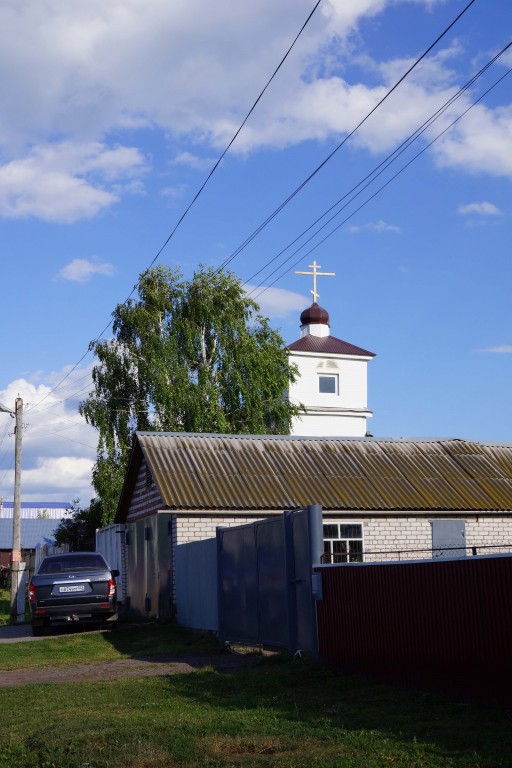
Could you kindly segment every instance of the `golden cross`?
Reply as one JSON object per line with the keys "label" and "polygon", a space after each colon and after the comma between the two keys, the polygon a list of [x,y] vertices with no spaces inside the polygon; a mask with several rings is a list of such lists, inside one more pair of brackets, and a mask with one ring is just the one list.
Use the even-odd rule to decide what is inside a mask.
{"label": "golden cross", "polygon": [[300,271],[296,271],[295,274],[309,275],[313,275],[313,290],[309,292],[313,293],[313,301],[315,304],[320,296],[317,290],[317,276],[333,276],[336,274],[332,272],[320,272],[317,270],[321,269],[321,265],[317,265],[316,260],[314,260],[312,265],[308,265],[313,272]]}

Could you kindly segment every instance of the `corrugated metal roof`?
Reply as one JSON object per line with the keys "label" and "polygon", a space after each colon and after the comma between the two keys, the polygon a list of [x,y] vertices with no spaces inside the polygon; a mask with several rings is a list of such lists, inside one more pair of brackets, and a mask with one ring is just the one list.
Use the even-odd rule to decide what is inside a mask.
{"label": "corrugated metal roof", "polygon": [[369,357],[375,357],[375,353],[366,350],[339,339],[333,336],[320,337],[312,335],[307,335],[288,345],[289,351],[295,351],[310,352],[324,354],[351,355]]}
{"label": "corrugated metal roof", "polygon": [[[61,520],[51,519],[22,519],[20,521],[21,549],[35,549],[38,544],[41,545],[46,544],[51,545],[55,544],[54,533]],[[8,550],[12,549],[13,519],[0,519],[0,550]]]}
{"label": "corrugated metal roof", "polygon": [[[512,445],[493,445],[461,440],[400,440],[368,438],[320,438],[273,436],[242,436],[175,433],[138,433],[128,474],[134,479],[144,455],[164,502],[169,508],[193,510],[276,510],[318,503],[326,510],[386,511],[512,511]],[[118,520],[125,519],[132,483],[127,482],[119,505]]]}

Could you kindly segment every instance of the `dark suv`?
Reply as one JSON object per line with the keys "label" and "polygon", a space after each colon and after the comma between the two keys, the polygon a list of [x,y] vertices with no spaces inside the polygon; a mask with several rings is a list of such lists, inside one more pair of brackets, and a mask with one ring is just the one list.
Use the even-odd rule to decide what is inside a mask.
{"label": "dark suv", "polygon": [[81,622],[112,623],[117,620],[117,599],[115,578],[120,575],[118,570],[111,570],[101,554],[96,552],[78,552],[52,555],[44,557],[37,571],[30,579],[28,592],[31,615],[32,632],[36,636],[43,635],[45,627],[54,622]]}

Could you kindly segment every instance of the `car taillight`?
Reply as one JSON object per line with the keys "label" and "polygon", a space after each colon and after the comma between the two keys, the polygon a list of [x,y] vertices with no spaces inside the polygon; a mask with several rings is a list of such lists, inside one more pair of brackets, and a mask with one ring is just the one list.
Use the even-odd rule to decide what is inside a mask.
{"label": "car taillight", "polygon": [[36,587],[33,585],[29,585],[28,591],[28,595],[29,601],[33,602],[36,601]]}
{"label": "car taillight", "polygon": [[114,596],[116,593],[116,588],[115,579],[111,578],[108,583],[108,596]]}

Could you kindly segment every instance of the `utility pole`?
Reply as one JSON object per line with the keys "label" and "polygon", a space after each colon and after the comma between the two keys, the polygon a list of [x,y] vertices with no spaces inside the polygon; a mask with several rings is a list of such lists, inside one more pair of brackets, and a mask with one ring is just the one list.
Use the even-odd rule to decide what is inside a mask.
{"label": "utility pole", "polygon": [[8,408],[0,403],[0,411],[6,412],[15,418],[15,472],[13,518],[13,534],[11,558],[11,583],[10,608],[11,622],[16,623],[24,623],[24,595],[21,590],[22,580],[25,569],[25,564],[21,562],[21,468],[22,446],[22,430],[23,400],[19,396],[15,402],[15,409],[14,413]]}
{"label": "utility pole", "polygon": [[19,594],[24,566],[21,562],[21,468],[22,446],[22,426],[23,404],[22,398],[18,397],[15,402],[15,474],[13,516],[13,536],[11,560],[11,603],[10,607],[11,619],[12,623],[24,623],[24,602]]}

